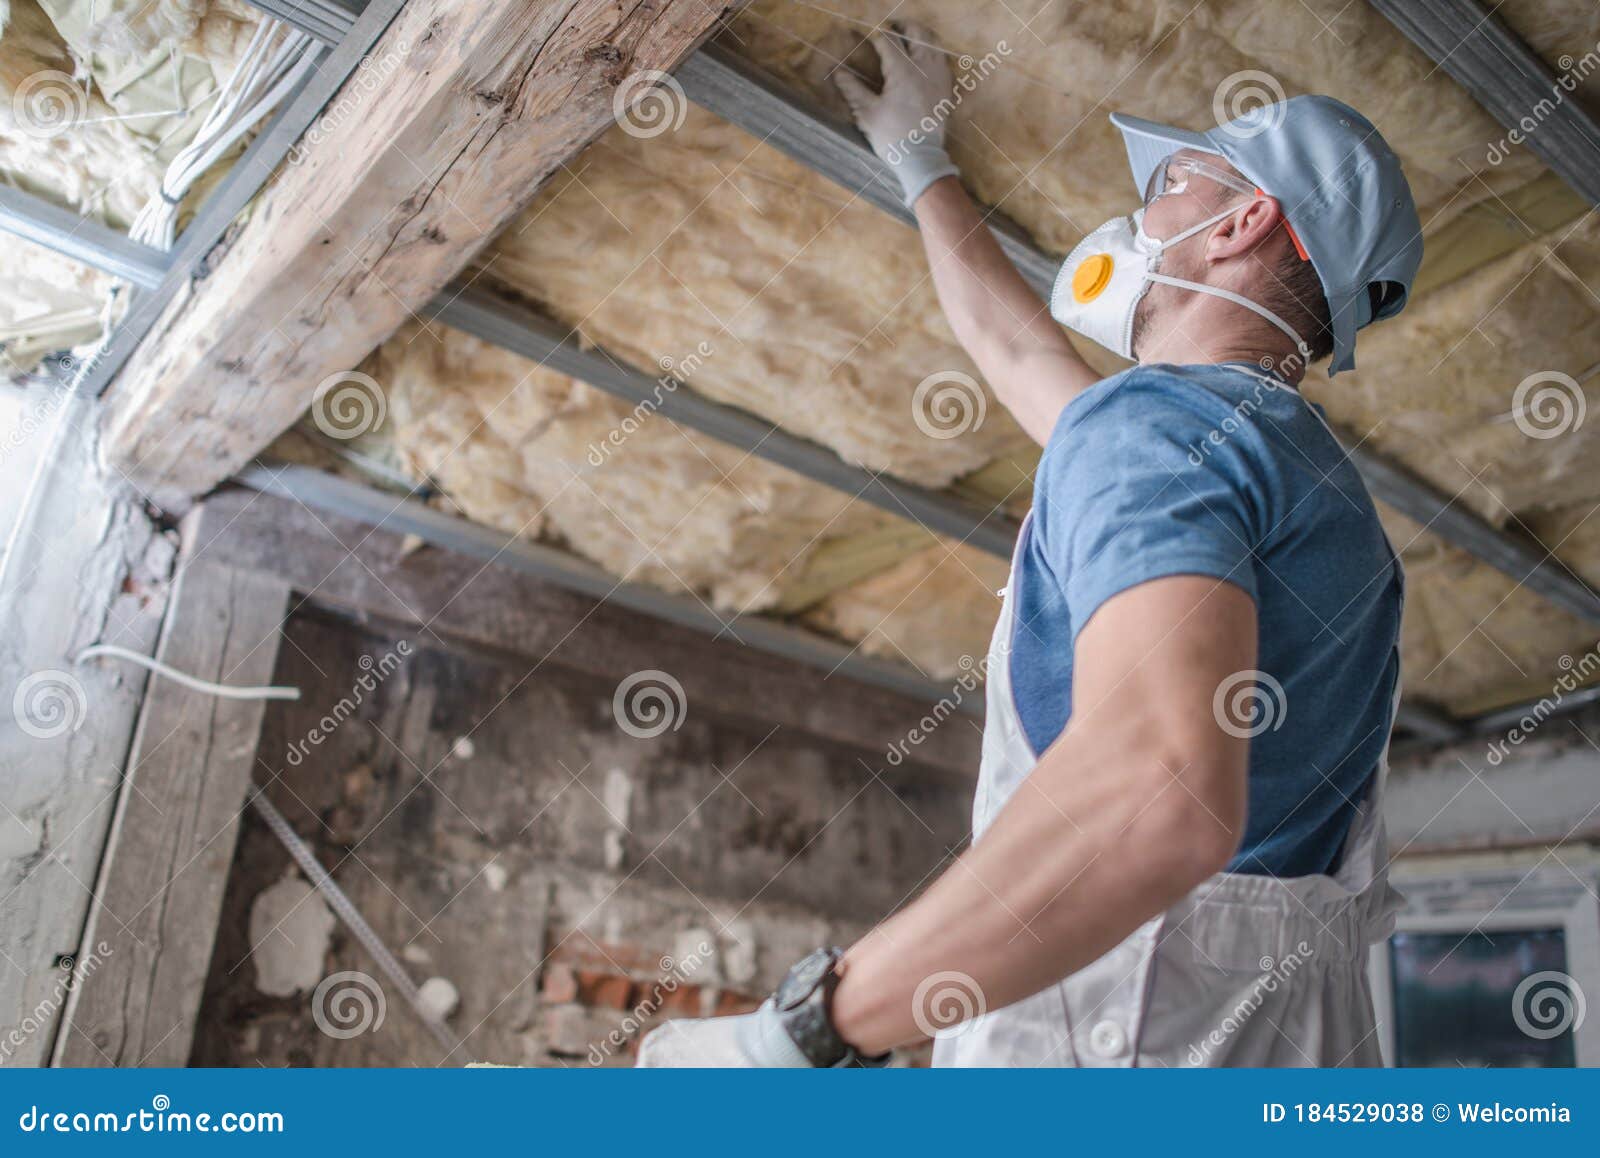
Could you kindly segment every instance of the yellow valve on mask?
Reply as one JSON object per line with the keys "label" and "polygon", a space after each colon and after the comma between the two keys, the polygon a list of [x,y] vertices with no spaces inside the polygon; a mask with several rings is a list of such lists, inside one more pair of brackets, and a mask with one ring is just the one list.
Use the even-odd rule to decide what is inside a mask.
{"label": "yellow valve on mask", "polygon": [[1113,261],[1110,255],[1103,253],[1098,253],[1085,258],[1079,265],[1073,274],[1071,286],[1074,299],[1080,304],[1091,301],[1101,293],[1109,283],[1113,270]]}

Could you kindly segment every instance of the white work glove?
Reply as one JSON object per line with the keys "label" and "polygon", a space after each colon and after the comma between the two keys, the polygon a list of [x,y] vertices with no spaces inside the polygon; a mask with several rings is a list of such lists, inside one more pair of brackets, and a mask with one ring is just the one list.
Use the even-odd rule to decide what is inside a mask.
{"label": "white work glove", "polygon": [[884,81],[882,93],[875,93],[847,68],[836,72],[836,83],[851,109],[857,124],[875,152],[899,179],[907,208],[936,180],[959,173],[944,148],[945,120],[950,110],[953,85],[946,55],[933,45],[931,32],[918,24],[891,25],[891,33],[876,33],[870,38],[879,56]]}
{"label": "white work glove", "polygon": [[700,1019],[677,1019],[666,1021],[646,1035],[640,1047],[636,1066],[643,1068],[807,1068],[811,1065],[783,1028],[769,998],[754,1014]]}

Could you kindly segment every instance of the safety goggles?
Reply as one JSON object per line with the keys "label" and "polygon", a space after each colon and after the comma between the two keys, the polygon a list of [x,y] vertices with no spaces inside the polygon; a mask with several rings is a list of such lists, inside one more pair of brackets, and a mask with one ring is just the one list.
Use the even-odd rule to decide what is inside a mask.
{"label": "safety goggles", "polygon": [[1196,159],[1182,157],[1172,154],[1158,162],[1148,178],[1144,192],[1144,203],[1147,209],[1161,196],[1186,192],[1193,177],[1202,177],[1224,187],[1246,195],[1254,195],[1257,191],[1253,185],[1212,165]]}
{"label": "safety goggles", "polygon": [[[1161,196],[1178,194],[1188,191],[1191,180],[1196,177],[1204,178],[1232,191],[1248,196],[1267,196],[1264,191],[1243,179],[1198,159],[1170,154],[1155,165],[1147,181],[1144,191],[1144,205],[1147,211]],[[1308,254],[1292,227],[1284,220],[1283,225],[1301,260],[1309,260]]]}

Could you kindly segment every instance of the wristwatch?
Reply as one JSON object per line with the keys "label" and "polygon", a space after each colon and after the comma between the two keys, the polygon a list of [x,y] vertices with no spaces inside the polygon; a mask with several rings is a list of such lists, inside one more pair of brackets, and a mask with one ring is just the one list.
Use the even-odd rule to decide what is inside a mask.
{"label": "wristwatch", "polygon": [[862,1054],[840,1036],[832,1021],[832,1000],[839,981],[836,967],[844,952],[837,946],[816,949],[794,965],[777,988],[773,998],[774,1009],[785,1031],[812,1066],[828,1068],[854,1067],[877,1068],[888,1065],[892,1057],[892,1050],[876,1056]]}

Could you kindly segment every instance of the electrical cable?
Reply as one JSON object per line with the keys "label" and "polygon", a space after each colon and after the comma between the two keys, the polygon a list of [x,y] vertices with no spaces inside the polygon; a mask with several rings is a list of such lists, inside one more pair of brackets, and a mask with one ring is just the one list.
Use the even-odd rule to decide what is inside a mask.
{"label": "electrical cable", "polygon": [[79,665],[88,659],[105,656],[126,660],[191,689],[227,699],[242,700],[300,700],[301,694],[299,687],[283,686],[243,686],[215,683],[189,675],[141,653],[115,645],[99,644],[82,649],[74,659],[74,664]]}
{"label": "electrical cable", "polygon": [[[409,1003],[441,1046],[453,1054],[461,1043],[423,999],[419,989],[368,922],[271,802],[257,789],[250,802],[335,913],[343,921]],[[100,644],[83,649],[75,658],[75,664],[103,655],[128,660],[191,689],[224,698],[240,700],[299,700],[301,692],[297,687],[244,687],[219,684],[195,678],[141,654],[116,645]]]}
{"label": "electrical cable", "polygon": [[215,101],[190,142],[170,162],[157,191],[136,216],[128,236],[148,245],[170,252],[176,240],[178,216],[185,196],[212,166],[291,92],[315,63],[323,47],[311,36],[274,19],[259,23],[236,68],[216,95]]}

